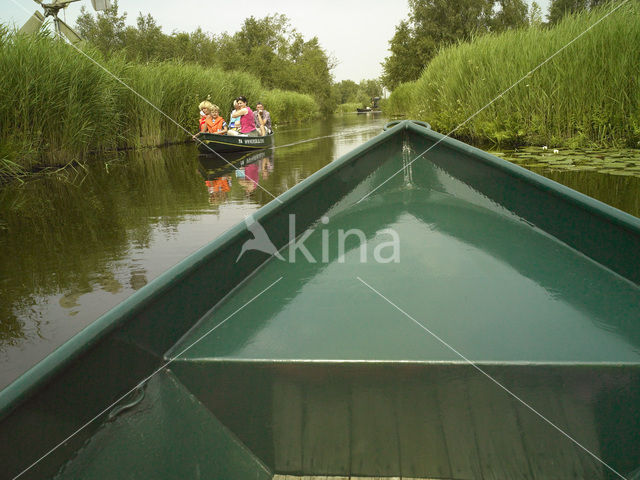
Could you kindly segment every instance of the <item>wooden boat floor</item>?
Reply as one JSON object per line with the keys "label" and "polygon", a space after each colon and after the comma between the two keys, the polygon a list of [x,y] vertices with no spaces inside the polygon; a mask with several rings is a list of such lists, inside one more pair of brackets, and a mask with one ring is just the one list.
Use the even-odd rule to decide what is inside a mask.
{"label": "wooden boat floor", "polygon": [[[306,250],[295,244],[281,251],[282,259],[273,257],[213,309],[168,354],[186,360],[328,360],[463,362],[462,356],[475,362],[601,364],[637,363],[640,359],[639,287],[503,208],[498,200],[488,198],[427,160],[417,162],[360,202],[356,203],[404,165],[401,156],[389,160],[332,208],[315,225],[311,233],[298,239]],[[267,255],[250,250],[245,255]]]}
{"label": "wooden boat floor", "polygon": [[340,476],[303,476],[281,475],[274,475],[273,480],[437,480],[424,477],[419,478],[417,477],[370,477],[352,476],[348,477]]}

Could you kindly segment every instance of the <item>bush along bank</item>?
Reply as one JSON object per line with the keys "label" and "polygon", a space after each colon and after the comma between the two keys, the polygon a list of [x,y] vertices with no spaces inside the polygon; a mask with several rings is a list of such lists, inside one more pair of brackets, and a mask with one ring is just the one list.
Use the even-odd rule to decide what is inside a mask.
{"label": "bush along bank", "polygon": [[[418,81],[402,85],[393,92],[386,106],[387,115],[402,114],[429,122],[436,131],[449,132],[486,106],[483,110],[458,129],[453,136],[477,143],[490,142],[507,145],[529,144],[534,145],[593,146],[640,146],[640,66],[637,53],[640,49],[640,7],[637,2],[628,2],[572,43],[567,45],[611,10],[611,5],[567,17],[554,28],[532,27],[479,37],[470,42],[443,49],[427,66]],[[525,75],[524,79],[489,106],[487,104]],[[566,47],[532,74],[528,73],[566,45]]]}
{"label": "bush along bank", "polygon": [[90,152],[120,148],[150,146],[185,140],[189,136],[173,120],[190,132],[197,132],[199,115],[198,104],[208,98],[220,107],[222,116],[228,116],[234,97],[245,95],[252,105],[259,101],[264,102],[276,124],[280,118],[290,122],[301,122],[319,115],[319,106],[310,95],[287,91],[265,89],[255,75],[243,72],[229,72],[176,61],[143,64],[127,61],[121,56],[103,57],[98,50],[85,46],[85,53],[163,112],[165,116],[104,70],[71,47],[46,35],[27,36],[15,35],[3,27],[0,31],[0,69],[3,73],[0,91],[0,177],[11,177],[51,165],[61,165],[83,158]]}

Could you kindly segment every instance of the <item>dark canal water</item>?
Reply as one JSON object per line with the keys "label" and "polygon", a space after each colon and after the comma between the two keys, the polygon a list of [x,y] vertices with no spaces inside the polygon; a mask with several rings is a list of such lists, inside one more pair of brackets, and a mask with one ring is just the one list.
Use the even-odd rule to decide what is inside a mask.
{"label": "dark canal water", "polygon": [[[308,128],[291,127],[278,129],[277,148],[268,155],[260,154],[233,159],[240,168],[238,172],[223,162],[202,159],[192,144],[120,154],[100,159],[77,171],[42,177],[21,185],[10,185],[0,191],[0,389],[101,315],[156,277],[286,190],[345,153],[380,133],[386,118],[369,115],[344,115]],[[537,163],[532,170],[640,217],[640,176],[554,169]]]}

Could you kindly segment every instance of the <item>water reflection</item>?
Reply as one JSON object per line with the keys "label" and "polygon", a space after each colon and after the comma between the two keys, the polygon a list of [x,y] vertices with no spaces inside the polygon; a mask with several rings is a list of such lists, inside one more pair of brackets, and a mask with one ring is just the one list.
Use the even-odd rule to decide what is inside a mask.
{"label": "water reflection", "polygon": [[228,154],[223,158],[217,155],[200,155],[198,170],[205,180],[205,185],[209,194],[209,204],[218,205],[227,201],[229,193],[236,182],[249,198],[260,185],[260,181],[265,182],[274,170],[275,149],[271,148],[257,152]]}
{"label": "water reflection", "polygon": [[262,153],[225,157],[235,168],[224,162],[215,165],[199,155],[193,144],[133,152],[123,152],[95,159],[79,177],[45,177],[20,185],[11,185],[0,190],[0,360],[0,388],[5,385],[108,310],[188,255],[209,242],[245,217],[333,160],[344,150],[350,150],[382,131],[383,118],[358,118],[354,115],[322,122],[303,128],[280,129],[277,133],[277,145],[285,145],[319,137],[324,138]]}

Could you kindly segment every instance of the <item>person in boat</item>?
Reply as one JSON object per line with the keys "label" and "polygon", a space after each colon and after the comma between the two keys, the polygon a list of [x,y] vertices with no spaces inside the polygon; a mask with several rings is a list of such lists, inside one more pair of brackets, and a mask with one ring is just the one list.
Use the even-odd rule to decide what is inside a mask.
{"label": "person in boat", "polygon": [[272,133],[271,128],[271,122],[270,113],[266,110],[261,102],[256,103],[255,122],[257,130],[258,129],[261,136],[264,136]]}
{"label": "person in boat", "polygon": [[220,110],[217,105],[213,105],[211,112],[211,118],[213,121],[212,125],[207,124],[207,126],[209,133],[224,135],[228,132],[228,127],[226,122],[222,116],[220,116]]}
{"label": "person in boat", "polygon": [[233,103],[233,108],[231,112],[230,117],[228,135],[236,136],[240,134],[240,116],[234,116],[234,114],[238,109],[237,99]]}
{"label": "person in boat", "polygon": [[223,134],[227,134],[227,125],[223,118],[219,114],[219,107],[208,101],[203,101],[199,106],[201,113],[205,117],[200,119],[200,133],[207,132],[205,133]]}
{"label": "person in boat", "polygon": [[206,122],[206,118],[207,116],[201,108],[200,113],[199,128],[199,132],[201,132],[205,130],[206,128],[205,124]]}
{"label": "person in boat", "polygon": [[258,130],[256,129],[254,112],[252,110],[247,104],[247,100],[245,96],[241,96],[236,99],[237,107],[232,114],[232,118],[240,117],[240,135],[247,136],[258,136],[259,134]]}
{"label": "person in boat", "polygon": [[230,114],[229,129],[229,135],[240,135],[240,116],[233,116],[239,110],[237,100],[233,100],[233,107]]}

